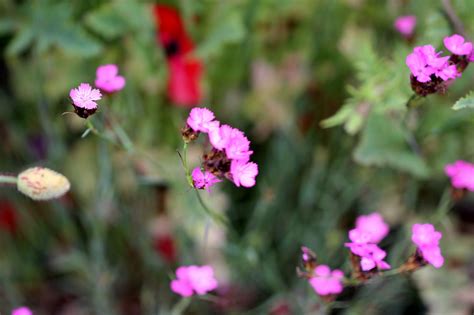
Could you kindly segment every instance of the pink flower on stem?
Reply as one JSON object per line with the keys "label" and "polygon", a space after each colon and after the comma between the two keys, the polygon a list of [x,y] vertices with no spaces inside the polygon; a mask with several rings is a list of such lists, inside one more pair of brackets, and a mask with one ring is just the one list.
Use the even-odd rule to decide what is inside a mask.
{"label": "pink flower on stem", "polygon": [[194,294],[203,295],[210,291],[216,289],[218,285],[217,281],[214,276],[214,272],[212,267],[207,265],[199,266],[192,265],[190,266],[182,266],[177,269],[176,272],[177,279],[171,281],[171,290],[176,293],[184,297],[188,297]]}
{"label": "pink flower on stem", "polygon": [[[359,216],[356,220],[356,228],[358,231],[367,233],[369,239],[366,243],[378,243],[387,235],[389,231],[389,227],[384,221],[382,217],[379,213],[371,213],[373,214]],[[352,230],[348,233],[350,233],[354,230]]]}
{"label": "pink flower on stem", "polygon": [[192,171],[192,177],[195,188],[200,189],[205,189],[209,191],[210,187],[214,185],[216,183],[222,181],[219,179],[211,173],[207,171],[202,172],[201,168],[197,167]]}
{"label": "pink flower on stem", "polygon": [[344,276],[341,270],[336,269],[331,272],[330,268],[326,265],[320,265],[315,268],[314,272],[314,276],[309,281],[310,285],[312,286],[316,293],[322,296],[327,295],[334,294],[338,294],[343,291],[343,287],[342,280]]}
{"label": "pink flower on stem", "polygon": [[360,264],[363,271],[368,271],[376,267],[381,270],[391,269],[391,267],[388,263],[383,260],[386,256],[386,252],[378,247],[377,245],[373,244],[364,244],[364,255],[361,256],[361,260]]}
{"label": "pink flower on stem", "polygon": [[250,150],[250,142],[247,137],[244,136],[243,132],[239,131],[238,129],[234,129],[232,133],[231,132],[231,137],[228,141],[225,147],[225,151],[228,158],[232,160],[241,160],[246,162],[250,159],[250,155],[254,152]]}
{"label": "pink flower on stem", "polygon": [[20,307],[13,310],[11,315],[31,315],[33,314],[31,310],[27,307]]}
{"label": "pink flower on stem", "polygon": [[412,74],[418,81],[423,83],[428,82],[432,79],[429,77],[434,73],[434,69],[428,66],[424,58],[419,53],[413,52],[407,56],[406,60],[406,64],[409,68]]}
{"label": "pink flower on stem", "polygon": [[461,36],[461,35],[455,34],[454,35],[446,37],[445,37],[443,41],[446,48],[452,53],[456,55],[463,55],[470,56],[473,50],[473,44],[470,42],[465,41],[464,37]]}
{"label": "pink flower on stem", "polygon": [[232,160],[230,171],[233,181],[237,187],[243,186],[248,188],[254,186],[256,182],[255,178],[258,174],[258,165],[253,162],[244,162],[240,160]]}
{"label": "pink flower on stem", "polygon": [[192,109],[187,120],[187,124],[195,131],[198,131],[206,133],[210,131],[210,129],[215,128],[220,124],[216,121],[214,121],[215,116],[213,112],[206,108],[199,108],[197,107]]}
{"label": "pink flower on stem", "polygon": [[70,97],[72,100],[74,106],[84,109],[97,109],[98,106],[96,102],[102,98],[101,92],[97,89],[93,89],[89,84],[85,83],[81,83],[78,88],[74,89],[74,88],[70,90]]}
{"label": "pink flower on stem", "polygon": [[405,37],[408,38],[412,36],[413,35],[416,24],[417,21],[416,16],[410,15],[408,16],[401,16],[396,19],[394,23],[394,25],[395,29]]}
{"label": "pink flower on stem", "polygon": [[227,145],[233,134],[240,131],[237,130],[228,125],[222,125],[221,127],[217,126],[216,128],[212,128],[209,132],[209,138],[210,142],[215,149],[220,150],[224,150]]}
{"label": "pink flower on stem", "polygon": [[474,191],[474,164],[465,161],[459,160],[454,163],[446,165],[445,170],[446,175],[450,177],[451,181],[451,185],[455,188],[460,189],[466,189],[470,191]]}
{"label": "pink flower on stem", "polygon": [[113,93],[121,90],[124,88],[126,81],[123,76],[118,75],[118,66],[114,64],[105,64],[107,65],[102,65],[97,68],[96,73],[96,77],[95,84],[98,88],[107,93]]}
{"label": "pink flower on stem", "polygon": [[441,250],[439,246],[439,242],[442,237],[441,233],[435,230],[433,224],[414,224],[412,227],[412,240],[415,244],[426,262],[430,263],[432,265],[436,268],[440,268],[444,263],[444,259],[441,253]]}

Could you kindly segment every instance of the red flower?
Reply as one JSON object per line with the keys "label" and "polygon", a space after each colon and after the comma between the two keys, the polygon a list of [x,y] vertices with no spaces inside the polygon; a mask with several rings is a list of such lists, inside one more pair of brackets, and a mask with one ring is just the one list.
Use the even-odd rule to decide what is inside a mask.
{"label": "red flower", "polygon": [[0,203],[0,229],[12,234],[16,233],[18,226],[17,218],[16,214],[15,209],[11,203],[7,201],[1,200]]}
{"label": "red flower", "polygon": [[192,40],[188,35],[184,27],[184,24],[177,10],[169,6],[163,5],[155,5],[154,10],[155,20],[157,28],[157,34],[158,40],[165,51],[168,63],[169,75],[167,90],[169,98],[178,106],[192,107],[198,104],[202,98],[201,80],[203,69],[203,65],[201,61],[191,56],[194,49],[194,44]]}
{"label": "red flower", "polygon": [[171,263],[175,262],[176,260],[176,250],[173,238],[169,235],[162,235],[164,236],[159,236],[155,238],[154,243],[154,248],[166,262]]}

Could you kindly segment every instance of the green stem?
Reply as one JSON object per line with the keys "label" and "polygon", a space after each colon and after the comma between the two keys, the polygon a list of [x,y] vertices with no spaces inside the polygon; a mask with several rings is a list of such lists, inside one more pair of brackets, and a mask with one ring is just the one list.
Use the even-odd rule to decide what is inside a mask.
{"label": "green stem", "polygon": [[420,105],[422,100],[424,99],[424,97],[419,95],[415,93],[407,100],[406,107],[410,109],[410,108],[414,108]]}
{"label": "green stem", "polygon": [[171,315],[179,315],[183,314],[183,313],[189,305],[191,301],[191,298],[182,298],[173,308],[171,311]]}
{"label": "green stem", "polygon": [[16,176],[0,175],[0,184],[11,184],[16,185],[17,183],[17,178]]}

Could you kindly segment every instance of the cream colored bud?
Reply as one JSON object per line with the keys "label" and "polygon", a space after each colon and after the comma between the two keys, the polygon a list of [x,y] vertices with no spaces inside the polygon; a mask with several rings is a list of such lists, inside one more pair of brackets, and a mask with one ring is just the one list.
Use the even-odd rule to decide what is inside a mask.
{"label": "cream colored bud", "polygon": [[40,167],[33,167],[21,172],[18,176],[17,187],[20,192],[35,200],[48,200],[60,197],[66,193],[70,188],[69,180],[61,174],[49,169]]}

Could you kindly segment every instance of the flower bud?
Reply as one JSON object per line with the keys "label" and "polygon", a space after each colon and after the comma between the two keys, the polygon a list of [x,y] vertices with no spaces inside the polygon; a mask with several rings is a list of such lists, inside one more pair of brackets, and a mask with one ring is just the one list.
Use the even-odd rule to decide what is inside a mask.
{"label": "flower bud", "polygon": [[33,167],[21,172],[18,176],[17,188],[21,192],[34,200],[48,200],[60,197],[66,193],[70,188],[70,182],[65,176],[47,168],[37,167]]}

